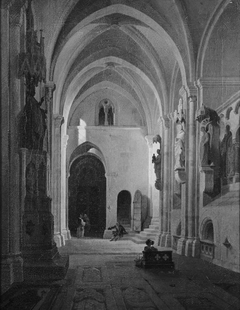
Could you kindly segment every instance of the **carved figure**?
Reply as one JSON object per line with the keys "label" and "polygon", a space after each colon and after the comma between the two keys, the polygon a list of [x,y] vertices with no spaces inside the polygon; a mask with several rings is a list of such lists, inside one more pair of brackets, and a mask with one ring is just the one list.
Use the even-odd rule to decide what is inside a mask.
{"label": "carved figure", "polygon": [[212,109],[209,108],[204,105],[202,105],[198,111],[196,113],[196,121],[198,121],[200,123],[204,122],[202,121],[209,123],[209,122],[218,123],[219,119],[217,112]]}
{"label": "carved figure", "polygon": [[160,145],[161,147],[161,136],[159,135],[157,135],[153,137],[153,143],[157,143],[157,141]]}
{"label": "carved figure", "polygon": [[232,134],[230,130],[230,126],[228,124],[226,127],[225,134],[220,146],[221,162],[221,173],[222,177],[225,177],[230,176],[234,174],[234,153],[232,141]]}
{"label": "carved figure", "polygon": [[39,103],[34,97],[35,95],[35,88],[34,84],[30,81],[30,85],[28,85],[26,97],[26,102],[25,106],[23,110],[23,114],[20,120],[20,147],[31,149],[39,150],[43,150],[43,143],[45,135],[45,132],[47,128],[46,121],[46,114],[47,112],[43,109],[41,107],[43,101],[43,97]]}
{"label": "carved figure", "polygon": [[209,142],[210,140],[210,136],[208,132],[206,131],[205,127],[201,127],[202,136],[200,142],[200,166],[204,166],[209,165],[209,154],[210,146]]}
{"label": "carved figure", "polygon": [[155,154],[153,154],[152,159],[152,163],[154,163],[154,168],[157,180],[160,180],[161,178],[161,150],[159,149],[158,148],[157,153],[159,155],[155,156]]}
{"label": "carved figure", "polygon": [[219,137],[220,131],[218,121],[219,123],[219,117],[217,113],[217,112],[203,105],[202,105],[198,111],[196,113],[196,120],[200,123],[202,127],[205,127],[207,134],[208,132],[209,138],[209,143],[208,160],[209,164],[210,162],[214,164],[214,166],[219,167],[220,163],[219,141]]}
{"label": "carved figure", "polygon": [[175,139],[175,165],[174,170],[181,169],[185,168],[185,131],[182,125],[180,125],[180,129]]}

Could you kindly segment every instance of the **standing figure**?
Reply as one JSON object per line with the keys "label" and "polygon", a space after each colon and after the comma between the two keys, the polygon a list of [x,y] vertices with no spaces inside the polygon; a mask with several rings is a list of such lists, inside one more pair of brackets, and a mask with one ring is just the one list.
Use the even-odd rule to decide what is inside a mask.
{"label": "standing figure", "polygon": [[85,223],[83,219],[83,215],[81,213],[78,219],[78,223],[77,234],[77,238],[82,238],[84,237]]}
{"label": "standing figure", "polygon": [[154,168],[157,180],[160,180],[161,178],[161,152],[159,148],[157,151],[157,156],[154,155],[156,154],[153,154],[152,159],[152,163],[154,163]]}
{"label": "standing figure", "polygon": [[125,229],[122,225],[117,222],[115,226],[109,227],[108,230],[114,229],[116,230],[112,232],[113,236],[110,240],[110,241],[114,241],[112,240],[116,241],[120,238],[123,237],[124,234],[128,234],[127,233]]}
{"label": "standing figure", "polygon": [[201,127],[202,136],[200,142],[200,166],[205,166],[209,165],[209,159],[210,143],[209,144],[210,138],[209,134],[206,130],[205,127]]}
{"label": "standing figure", "polygon": [[91,227],[90,220],[86,213],[83,215],[83,219],[85,223],[85,228],[84,228],[86,233],[88,233],[89,232]]}
{"label": "standing figure", "polygon": [[175,142],[175,165],[174,170],[181,169],[185,168],[185,132],[183,127],[181,123],[180,125],[180,129],[176,137]]}

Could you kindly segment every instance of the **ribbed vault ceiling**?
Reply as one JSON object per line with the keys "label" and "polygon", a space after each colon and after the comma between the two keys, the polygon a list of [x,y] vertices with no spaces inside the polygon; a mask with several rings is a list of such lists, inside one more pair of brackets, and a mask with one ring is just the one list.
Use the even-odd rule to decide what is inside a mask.
{"label": "ribbed vault ceiling", "polygon": [[131,101],[141,116],[148,132],[152,132],[154,125],[161,114],[169,112],[169,105],[170,89],[176,67],[180,70],[183,84],[191,80],[194,73],[194,54],[189,32],[186,26],[184,11],[177,1],[172,0],[156,1],[152,0],[146,1],[112,1],[78,1],[66,17],[54,46],[51,63],[50,78],[57,84],[55,113],[63,113],[67,125],[73,114],[84,99],[96,92],[106,90],[119,94]]}

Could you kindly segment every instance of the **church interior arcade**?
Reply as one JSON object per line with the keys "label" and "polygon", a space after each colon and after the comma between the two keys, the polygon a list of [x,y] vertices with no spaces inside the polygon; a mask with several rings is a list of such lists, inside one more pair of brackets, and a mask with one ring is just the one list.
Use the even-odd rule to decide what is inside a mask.
{"label": "church interior arcade", "polygon": [[2,0],[1,5],[1,77],[0,81],[1,115],[1,242],[3,288],[23,280],[34,270],[36,257],[42,257],[44,262],[57,259],[59,247],[64,246],[66,241],[75,237],[79,213],[86,213],[91,223],[90,237],[110,238],[112,232],[107,229],[118,221],[137,234],[157,223],[155,242],[158,246],[171,248],[181,255],[201,258],[240,273],[239,258],[239,174],[240,52],[240,5],[238,0],[213,0],[209,1],[187,0],[93,0],[41,0]]}

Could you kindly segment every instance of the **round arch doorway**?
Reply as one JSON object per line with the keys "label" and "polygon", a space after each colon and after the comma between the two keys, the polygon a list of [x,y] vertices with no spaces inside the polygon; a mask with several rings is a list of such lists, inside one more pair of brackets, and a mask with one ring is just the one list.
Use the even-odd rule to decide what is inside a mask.
{"label": "round arch doorway", "polygon": [[90,226],[86,227],[85,234],[86,237],[103,237],[106,224],[106,183],[105,170],[101,161],[93,154],[83,155],[76,159],[71,165],[68,186],[69,184],[69,228],[73,236],[75,236],[78,224],[78,219],[80,214],[86,214],[90,221]]}
{"label": "round arch doorway", "polygon": [[129,191],[125,190],[124,190],[120,192],[119,193],[117,199],[117,221],[123,225],[123,226],[127,227],[131,225],[131,195]]}

